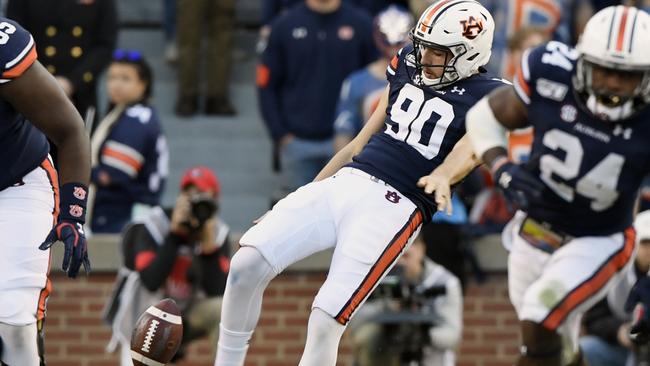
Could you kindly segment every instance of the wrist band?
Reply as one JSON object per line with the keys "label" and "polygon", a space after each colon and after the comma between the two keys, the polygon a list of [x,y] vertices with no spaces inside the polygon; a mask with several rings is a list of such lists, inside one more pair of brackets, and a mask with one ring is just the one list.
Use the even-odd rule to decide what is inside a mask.
{"label": "wrist band", "polygon": [[63,219],[75,221],[81,223],[85,223],[85,217],[87,201],[87,195],[88,189],[84,184],[75,182],[71,183],[66,183],[60,187],[60,207],[59,220]]}

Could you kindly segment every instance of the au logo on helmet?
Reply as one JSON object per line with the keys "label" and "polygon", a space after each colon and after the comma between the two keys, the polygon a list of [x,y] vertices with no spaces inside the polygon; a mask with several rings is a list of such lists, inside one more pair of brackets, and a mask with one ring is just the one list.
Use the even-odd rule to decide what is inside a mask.
{"label": "au logo on helmet", "polygon": [[471,40],[477,37],[483,30],[483,23],[479,18],[478,20],[473,16],[468,16],[470,17],[466,20],[459,21],[463,27],[463,31],[462,35],[467,38]]}

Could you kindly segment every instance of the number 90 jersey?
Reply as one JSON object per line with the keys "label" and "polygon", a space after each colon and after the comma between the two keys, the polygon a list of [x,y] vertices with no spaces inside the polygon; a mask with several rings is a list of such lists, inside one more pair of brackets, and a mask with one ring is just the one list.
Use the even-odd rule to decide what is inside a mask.
{"label": "number 90 jersey", "polygon": [[631,225],[634,202],[643,177],[650,171],[650,108],[646,107],[626,120],[609,122],[598,118],[588,111],[574,89],[572,81],[578,55],[576,51],[564,44],[554,41],[524,53],[521,66],[516,75],[514,83],[515,90],[520,98],[527,106],[529,120],[535,130],[531,156],[526,168],[541,179],[546,185],[542,200],[531,205],[527,211],[530,216],[574,236],[597,235],[607,235],[623,230]]}
{"label": "number 90 jersey", "polygon": [[387,69],[387,78],[389,82],[389,100],[384,130],[372,136],[368,143],[349,166],[362,170],[386,182],[410,199],[423,211],[425,218],[430,219],[436,208],[433,197],[426,195],[416,184],[420,177],[430,174],[442,162],[465,132],[465,116],[468,109],[485,95],[497,87],[504,85],[504,80],[484,74],[477,74],[440,89],[436,90],[418,83],[420,76],[415,67],[414,60],[413,47],[409,45],[401,50],[393,59]]}

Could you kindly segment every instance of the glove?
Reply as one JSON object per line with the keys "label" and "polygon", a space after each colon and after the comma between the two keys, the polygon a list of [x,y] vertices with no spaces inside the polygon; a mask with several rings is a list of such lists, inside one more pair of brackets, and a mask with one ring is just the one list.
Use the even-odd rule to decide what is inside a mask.
{"label": "glove", "polygon": [[625,306],[625,310],[629,312],[633,311],[630,332],[630,338],[632,342],[638,345],[648,344],[650,341],[650,315],[647,310],[650,303],[650,277],[645,276],[638,279],[636,283],[633,287],[627,299]]}
{"label": "glove", "polygon": [[85,214],[87,194],[87,189],[83,184],[73,183],[67,183],[60,188],[60,211],[57,222],[44,241],[38,248],[42,250],[48,250],[56,241],[62,241],[65,247],[62,269],[71,278],[75,278],[79,271],[81,265],[83,264],[86,273],[90,273],[90,263],[87,250],[87,243],[84,232],[83,227],[85,220]]}
{"label": "glove", "polygon": [[494,165],[498,168],[493,171],[493,176],[496,183],[500,189],[504,192],[504,196],[512,203],[524,209],[529,205],[531,201],[539,200],[545,187],[543,183],[533,175],[529,173],[520,166],[509,161],[506,161],[500,164],[498,162]]}

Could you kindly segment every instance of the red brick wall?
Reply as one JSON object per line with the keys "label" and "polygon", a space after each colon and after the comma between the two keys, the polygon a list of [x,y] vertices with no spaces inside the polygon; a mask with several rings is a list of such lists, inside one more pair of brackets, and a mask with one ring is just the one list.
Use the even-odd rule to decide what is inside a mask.
{"label": "red brick wall", "polygon": [[[46,355],[49,366],[100,366],[117,365],[117,356],[104,354],[104,348],[110,337],[109,329],[100,320],[102,306],[111,290],[113,275],[93,273],[90,278],[81,278],[74,281],[59,275],[54,276],[54,291],[49,301],[46,325]],[[267,290],[261,319],[250,349],[247,366],[276,366],[297,365],[304,342],[309,309],[314,295],[324,278],[324,274],[289,273],[275,279]],[[459,354],[459,366],[512,366],[518,343],[516,318],[508,301],[504,275],[495,275],[483,286],[469,285],[464,308],[465,324],[462,344]],[[179,366],[213,366],[213,351],[207,342],[199,342],[190,348],[189,357]],[[345,336],[340,347],[339,365],[348,366],[352,365],[349,341]]]}

